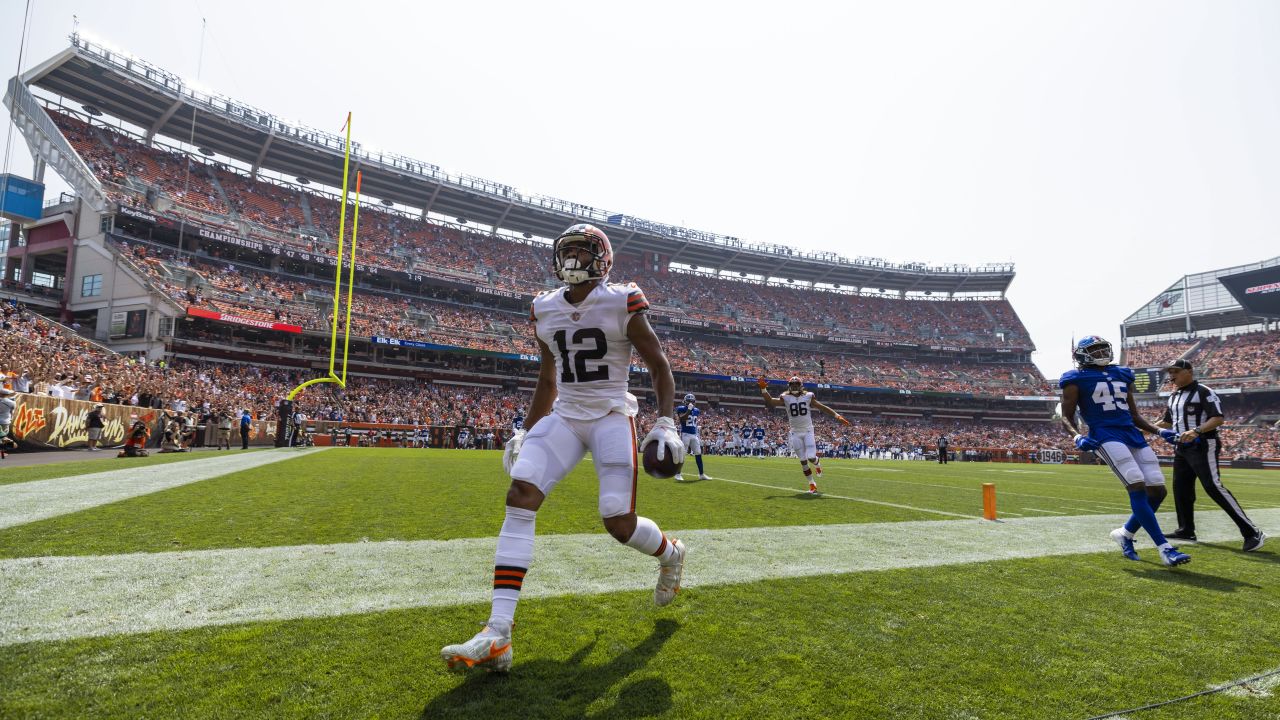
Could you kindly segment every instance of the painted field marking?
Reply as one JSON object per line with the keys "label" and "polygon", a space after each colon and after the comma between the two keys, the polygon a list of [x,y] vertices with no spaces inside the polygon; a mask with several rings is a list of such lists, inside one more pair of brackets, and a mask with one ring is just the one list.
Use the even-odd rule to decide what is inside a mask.
{"label": "painted field marking", "polygon": [[221,476],[307,455],[328,448],[314,448],[303,450],[282,448],[273,450],[208,458],[191,461],[115,470],[82,475],[26,482],[0,486],[0,529],[29,523]]}
{"label": "painted field marking", "polygon": [[[1059,496],[1053,496],[1005,491],[999,491],[1000,496],[1015,496],[1059,500],[1071,502],[1084,502],[1094,504],[1102,507],[1123,509],[1128,506],[1118,503],[1110,503],[1077,498],[1067,498]],[[980,488],[974,488],[952,485],[947,485],[881,478],[869,478],[869,480],[878,482],[899,484],[920,487],[928,487],[969,492],[980,492]],[[825,468],[823,472],[830,472]]]}
{"label": "painted field marking", "polygon": [[[870,499],[831,494],[824,492],[820,492],[822,497],[845,500],[911,510],[952,517],[975,519],[981,517],[976,515],[958,513]],[[805,492],[795,487],[776,486],[753,482],[721,478],[717,478],[716,482],[726,482],[753,486],[797,493]]]}
{"label": "painted field marking", "polygon": [[[148,553],[111,556],[21,558],[0,561],[0,645],[309,617],[325,617],[429,606],[486,605],[491,597],[494,537],[438,541],[388,542]],[[1114,553],[1118,574],[1129,562],[1121,559],[1107,533],[1128,517],[1120,514],[1011,519],[1003,522],[944,520],[910,522],[695,530],[671,533],[685,541],[690,552],[682,585],[691,588],[748,583],[777,578],[806,577],[1103,552]],[[538,537],[535,561],[523,586],[522,597],[549,597],[653,590],[656,562],[620,545],[603,533]],[[1239,531],[1223,513],[1205,513],[1196,528],[1203,541],[1239,540]],[[1280,526],[1280,509],[1255,512],[1253,518],[1265,527]],[[1154,548],[1140,539],[1139,552],[1147,563],[1156,563]],[[478,620],[488,611],[477,608]]]}

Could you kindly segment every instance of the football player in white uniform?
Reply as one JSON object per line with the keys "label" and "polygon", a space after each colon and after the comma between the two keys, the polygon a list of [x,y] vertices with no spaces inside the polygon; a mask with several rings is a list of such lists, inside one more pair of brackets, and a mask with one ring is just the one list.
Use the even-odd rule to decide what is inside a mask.
{"label": "football player in white uniform", "polygon": [[[671,602],[680,586],[686,547],[680,540],[666,537],[652,520],[636,515],[637,452],[656,442],[660,460],[669,452],[678,465],[684,459],[684,448],[673,421],[674,380],[667,360],[645,314],[649,303],[637,285],[610,284],[607,280],[614,256],[607,236],[593,225],[577,224],[567,229],[553,243],[553,270],[567,286],[540,294],[533,301],[530,316],[541,353],[539,376],[523,431],[517,431],[505,446],[504,467],[513,479],[506,497],[506,514],[497,542],[491,615],[484,629],[467,642],[444,647],[440,653],[451,669],[508,670],[511,665],[511,629],[522,582],[532,560],[536,512],[550,492],[590,451],[599,483],[598,508],[606,530],[621,543],[658,558],[659,570],[654,602],[661,606]],[[628,389],[628,375],[633,347],[648,367],[658,401],[658,418],[649,434],[637,445],[635,425],[638,403]]]}
{"label": "football player in white uniform", "polygon": [[819,493],[815,478],[821,478],[822,472],[816,447],[811,410],[822,411],[848,426],[850,422],[837,412],[816,400],[814,394],[804,389],[802,380],[797,376],[792,376],[788,382],[788,390],[776,399],[767,390],[768,382],[763,376],[757,380],[763,398],[767,407],[782,407],[787,410],[790,427],[789,446],[799,459],[805,476],[808,481],[810,495]]}

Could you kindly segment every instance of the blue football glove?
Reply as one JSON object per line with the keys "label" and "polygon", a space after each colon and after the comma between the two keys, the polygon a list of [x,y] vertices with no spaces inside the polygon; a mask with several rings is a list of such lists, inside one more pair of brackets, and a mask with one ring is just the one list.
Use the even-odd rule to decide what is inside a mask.
{"label": "blue football glove", "polygon": [[1073,440],[1076,448],[1082,451],[1095,451],[1100,447],[1101,443],[1094,439],[1087,436],[1076,434]]}
{"label": "blue football glove", "polygon": [[1169,429],[1161,429],[1159,432],[1160,437],[1171,445],[1178,445],[1178,440],[1179,434],[1173,430]]}

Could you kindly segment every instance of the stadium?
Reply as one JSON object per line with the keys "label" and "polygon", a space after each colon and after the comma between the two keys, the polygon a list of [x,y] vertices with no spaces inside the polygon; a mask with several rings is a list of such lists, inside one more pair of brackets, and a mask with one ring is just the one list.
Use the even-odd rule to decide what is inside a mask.
{"label": "stadium", "polygon": [[[1235,527],[1202,498],[1192,571],[1146,562],[1121,569],[1107,533],[1129,513],[1109,468],[1078,448],[1053,415],[1060,388],[1032,363],[1032,336],[1007,296],[1015,265],[898,263],[744,240],[539,195],[393,153],[369,150],[342,137],[186,84],[179,75],[76,34],[67,48],[8,81],[4,104],[37,166],[32,178],[6,177],[0,370],[15,398],[12,460],[87,448],[122,454],[140,426],[148,456],[5,467],[0,530],[0,652],[6,717],[923,717],[1092,718],[1127,709],[1136,718],[1280,717],[1276,550],[1242,555]],[[671,607],[652,608],[653,571],[600,532],[593,465],[578,464],[542,512],[510,674],[448,674],[436,649],[473,631],[489,605],[489,573],[508,483],[501,452],[530,410],[544,357],[528,321],[534,298],[561,285],[552,268],[552,241],[577,222],[598,226],[612,242],[612,280],[637,284],[675,380],[675,398],[697,396],[708,479],[691,483],[639,477],[640,507],[691,548],[681,592]],[[1119,330],[1118,359],[1138,372],[1132,397],[1147,416],[1158,416],[1170,394],[1163,369],[1183,359],[1228,402],[1222,467],[1260,527],[1280,526],[1280,310],[1264,289],[1280,281],[1280,257],[1247,265],[1188,274],[1130,315]],[[810,493],[787,443],[787,416],[766,407],[759,388],[778,396],[793,377],[847,423],[814,421],[823,493]],[[659,383],[637,354],[627,368],[641,434],[660,417]],[[1131,598],[1147,590],[1180,610],[1163,629],[1145,626]],[[73,192],[41,198],[46,173],[56,173]],[[983,486],[994,482],[999,504],[984,507]],[[343,381],[296,387],[336,371]]]}

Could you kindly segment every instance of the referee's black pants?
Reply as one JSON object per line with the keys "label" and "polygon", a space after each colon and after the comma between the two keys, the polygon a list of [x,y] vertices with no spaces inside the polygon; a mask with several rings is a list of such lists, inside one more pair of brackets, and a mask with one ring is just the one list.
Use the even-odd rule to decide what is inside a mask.
{"label": "referee's black pants", "polygon": [[947,464],[948,460],[947,453],[947,449],[939,446],[938,451],[938,458],[940,464]]}
{"label": "referee's black pants", "polygon": [[1228,515],[1238,527],[1243,537],[1247,539],[1255,537],[1259,529],[1250,521],[1234,496],[1222,483],[1219,472],[1219,455],[1220,447],[1218,439],[1205,439],[1188,447],[1179,446],[1175,449],[1173,469],[1173,491],[1179,530],[1186,533],[1195,534],[1194,507],[1196,499],[1195,483],[1198,478],[1205,491]]}

